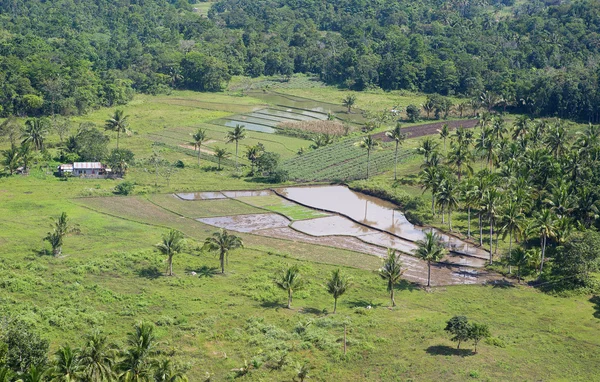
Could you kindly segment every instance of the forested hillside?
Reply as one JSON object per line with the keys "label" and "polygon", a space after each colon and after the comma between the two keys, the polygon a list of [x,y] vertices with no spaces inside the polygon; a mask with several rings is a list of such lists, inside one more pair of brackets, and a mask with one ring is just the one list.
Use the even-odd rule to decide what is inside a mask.
{"label": "forested hillside", "polygon": [[506,107],[540,116],[555,116],[595,122],[600,118],[599,66],[600,52],[600,4],[596,1],[514,1],[426,0],[417,1],[303,0],[222,0],[214,5],[207,18],[194,11],[194,5],[182,0],[123,0],[113,1],[89,0],[71,1],[10,0],[0,3],[0,70],[2,115],[68,114],[83,113],[94,107],[124,103],[136,92],[159,93],[174,88],[215,91],[223,88],[232,75],[289,75],[295,72],[317,74],[327,83],[358,90],[373,87],[461,95],[478,99],[484,90]]}

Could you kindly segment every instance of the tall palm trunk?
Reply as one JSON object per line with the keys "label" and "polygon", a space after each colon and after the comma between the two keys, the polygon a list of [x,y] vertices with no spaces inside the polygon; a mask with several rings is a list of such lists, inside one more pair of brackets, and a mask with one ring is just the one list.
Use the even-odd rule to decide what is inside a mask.
{"label": "tall palm trunk", "polygon": [[173,255],[171,255],[168,257],[169,267],[169,276],[173,276],[173,265],[172,258],[173,260]]}
{"label": "tall palm trunk", "polygon": [[492,264],[493,262],[493,219],[491,215],[490,217],[490,228],[489,232],[490,236],[490,260],[489,264]]}
{"label": "tall palm trunk", "polygon": [[238,168],[238,145],[239,141],[237,139],[236,141],[236,160],[235,165],[237,171]]}
{"label": "tall palm trunk", "polygon": [[469,205],[468,210],[468,233],[467,238],[471,238],[471,208]]}
{"label": "tall palm trunk", "polygon": [[483,246],[483,238],[482,233],[483,229],[482,222],[482,216],[481,211],[478,212],[479,220],[479,236],[480,246]]}
{"label": "tall palm trunk", "polygon": [[366,176],[367,180],[369,179],[369,175],[370,161],[370,150],[367,150],[367,172]]}
{"label": "tall palm trunk", "polygon": [[120,133],[120,129],[118,129],[117,132],[117,143],[116,147],[118,151],[119,148],[119,141]]}
{"label": "tall palm trunk", "polygon": [[393,284],[391,290],[391,295],[392,307],[395,307],[396,305],[394,295],[394,291]]}
{"label": "tall palm trunk", "polygon": [[336,313],[337,305],[337,298],[334,298],[334,309],[333,313],[335,314]]}
{"label": "tall palm trunk", "polygon": [[198,165],[200,165],[200,158],[201,148],[201,144],[199,144],[198,147],[198,155],[197,157]]}
{"label": "tall palm trunk", "polygon": [[432,262],[428,261],[428,280],[427,287],[430,287],[431,271],[431,263]]}
{"label": "tall palm trunk", "polygon": [[508,258],[509,270],[509,274],[511,274],[512,270],[511,264],[512,258],[512,230],[510,230],[509,233],[509,249]]}
{"label": "tall palm trunk", "polygon": [[291,309],[292,299],[292,291],[290,288],[288,291],[288,301],[287,308],[290,309]]}
{"label": "tall palm trunk", "polygon": [[221,273],[224,274],[225,260],[225,253],[221,253],[220,256]]}
{"label": "tall palm trunk", "polygon": [[451,217],[452,209],[450,208],[448,208],[448,215],[449,229],[451,233],[452,231],[452,224]]}
{"label": "tall palm trunk", "polygon": [[443,205],[441,208],[442,222],[442,224],[445,224],[445,213]]}
{"label": "tall palm trunk", "polygon": [[397,180],[397,160],[398,148],[399,144],[400,143],[396,142],[395,150],[394,165],[394,180]]}
{"label": "tall palm trunk", "polygon": [[432,189],[432,217],[435,218],[435,195]]}
{"label": "tall palm trunk", "polygon": [[542,241],[542,255],[540,267],[540,277],[543,270],[544,261],[545,259],[546,241],[547,241],[546,235],[547,234],[543,233],[541,243]]}

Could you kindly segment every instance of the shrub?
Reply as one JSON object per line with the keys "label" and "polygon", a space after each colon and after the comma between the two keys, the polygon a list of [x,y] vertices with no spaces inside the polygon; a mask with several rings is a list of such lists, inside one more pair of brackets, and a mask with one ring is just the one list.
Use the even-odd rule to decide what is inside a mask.
{"label": "shrub", "polygon": [[117,185],[114,190],[115,194],[122,195],[128,195],[132,193],[134,189],[135,185],[133,183],[129,182],[122,182]]}

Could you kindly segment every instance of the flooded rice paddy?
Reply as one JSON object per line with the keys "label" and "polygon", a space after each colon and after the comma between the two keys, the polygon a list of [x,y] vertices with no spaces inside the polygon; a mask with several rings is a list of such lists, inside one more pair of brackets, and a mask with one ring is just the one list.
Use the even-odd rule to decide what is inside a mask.
{"label": "flooded rice paddy", "polygon": [[[422,283],[426,281],[427,269],[426,263],[410,255],[417,247],[416,241],[422,239],[428,228],[414,227],[391,203],[352,191],[343,186],[319,186],[315,187],[291,187],[272,190],[187,193],[175,194],[181,202],[207,201],[228,198],[261,209],[265,212],[239,215],[224,214],[216,217],[199,217],[194,220],[213,226],[243,233],[322,246],[323,256],[327,254],[326,246],[382,257],[386,255],[388,247],[402,253],[402,260],[406,270],[404,277],[409,280]],[[448,235],[442,235],[450,250],[448,255],[432,269],[432,284],[439,285],[478,283],[493,277],[483,270],[488,256],[488,252]]]}

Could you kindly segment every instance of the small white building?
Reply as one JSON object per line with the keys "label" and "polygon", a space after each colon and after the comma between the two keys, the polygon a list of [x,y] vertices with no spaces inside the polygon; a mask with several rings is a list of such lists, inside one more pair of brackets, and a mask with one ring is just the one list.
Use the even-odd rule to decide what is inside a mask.
{"label": "small white building", "polygon": [[105,178],[111,170],[104,165],[100,162],[75,162],[72,164],[61,164],[58,168],[58,172],[60,176],[67,175],[71,175],[80,177],[93,178]]}
{"label": "small white building", "polygon": [[72,174],[73,170],[73,164],[62,164],[57,167],[59,176],[70,175]]}

